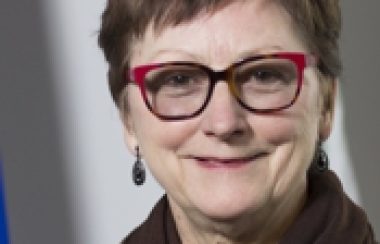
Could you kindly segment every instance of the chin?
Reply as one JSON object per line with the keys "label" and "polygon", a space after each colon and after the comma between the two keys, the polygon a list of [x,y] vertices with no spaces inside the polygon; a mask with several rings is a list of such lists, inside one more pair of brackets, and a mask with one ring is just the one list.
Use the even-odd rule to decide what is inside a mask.
{"label": "chin", "polygon": [[226,194],[216,194],[210,193],[208,197],[197,198],[194,202],[195,207],[204,215],[212,219],[221,220],[219,221],[227,220],[231,220],[239,218],[248,214],[251,214],[263,208],[267,204],[269,199],[265,193],[249,194],[243,191],[239,192],[236,192],[232,194],[224,193]]}

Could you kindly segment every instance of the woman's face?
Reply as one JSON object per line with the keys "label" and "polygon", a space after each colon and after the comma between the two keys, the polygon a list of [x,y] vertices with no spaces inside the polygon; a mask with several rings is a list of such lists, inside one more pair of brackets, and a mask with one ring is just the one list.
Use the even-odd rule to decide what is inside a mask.
{"label": "woman's face", "polygon": [[[187,211],[197,211],[209,217],[224,218],[232,218],[248,212],[253,212],[275,203],[283,202],[305,189],[306,183],[306,172],[313,157],[316,143],[320,138],[324,139],[329,134],[331,113],[322,113],[322,95],[315,68],[311,67],[305,69],[302,91],[296,103],[288,109],[270,114],[256,114],[248,111],[241,107],[231,93],[226,82],[218,82],[209,103],[203,112],[197,117],[181,121],[162,121],[150,112],[145,105],[137,86],[131,84],[127,88],[129,109],[125,119],[127,143],[132,152],[137,145],[152,173],[166,191],[172,203]],[[308,51],[297,35],[291,23],[291,18],[282,8],[271,1],[258,0],[256,1],[238,1],[211,15],[202,15],[189,22],[173,27],[168,27],[157,35],[149,28],[143,39],[137,42],[133,49],[131,60],[131,66],[157,62],[178,61],[189,61],[201,63],[215,70],[224,69],[231,64],[249,56],[281,51]]]}

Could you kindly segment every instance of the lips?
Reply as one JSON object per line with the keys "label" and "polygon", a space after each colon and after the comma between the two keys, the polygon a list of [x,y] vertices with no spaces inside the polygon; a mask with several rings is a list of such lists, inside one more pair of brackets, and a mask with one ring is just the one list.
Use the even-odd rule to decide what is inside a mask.
{"label": "lips", "polygon": [[243,167],[249,164],[253,163],[260,158],[268,154],[266,153],[258,153],[253,156],[245,157],[211,157],[195,156],[190,158],[194,159],[198,164],[198,165],[204,168],[211,169],[235,169]]}

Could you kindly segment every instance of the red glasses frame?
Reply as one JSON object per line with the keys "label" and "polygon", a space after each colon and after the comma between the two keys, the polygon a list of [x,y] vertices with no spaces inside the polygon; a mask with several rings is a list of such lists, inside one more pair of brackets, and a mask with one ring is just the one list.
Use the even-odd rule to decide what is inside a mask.
{"label": "red glasses frame", "polygon": [[[206,107],[212,95],[215,86],[218,81],[228,81],[230,72],[236,67],[248,62],[249,62],[271,58],[272,59],[285,59],[289,60],[295,64],[297,68],[297,88],[293,99],[286,105],[279,107],[267,109],[258,109],[252,108],[247,105],[240,99],[236,97],[240,105],[251,112],[258,113],[270,113],[280,111],[291,107],[296,101],[300,94],[303,82],[303,72],[306,67],[316,65],[317,60],[313,55],[300,52],[280,52],[262,55],[253,56],[238,62],[234,63],[225,69],[220,71],[216,71],[202,64],[191,62],[176,62],[156,63],[137,66],[129,70],[126,76],[127,80],[134,82],[138,86],[144,101],[148,109],[156,116],[162,120],[174,121],[192,118],[200,114]],[[190,65],[195,66],[205,71],[209,76],[211,84],[206,98],[202,106],[195,112],[189,115],[171,116],[167,116],[159,114],[153,109],[149,102],[145,86],[145,77],[147,73],[158,68],[166,65]]]}

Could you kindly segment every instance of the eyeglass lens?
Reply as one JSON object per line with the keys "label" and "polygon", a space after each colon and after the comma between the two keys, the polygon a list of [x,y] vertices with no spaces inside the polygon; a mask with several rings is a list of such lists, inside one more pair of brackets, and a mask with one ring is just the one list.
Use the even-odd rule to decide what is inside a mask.
{"label": "eyeglass lens", "polygon": [[[163,65],[148,72],[145,77],[145,86],[148,102],[153,111],[159,115],[168,117],[189,116],[193,114],[203,107],[207,101],[214,87],[211,75],[212,71],[205,67],[199,65],[183,64],[176,63]],[[236,98],[246,106],[252,109],[264,110],[276,109],[290,104],[296,95],[298,86],[297,67],[291,60],[279,58],[266,58],[257,60],[242,62],[230,68],[231,76],[227,81],[231,91]]]}

